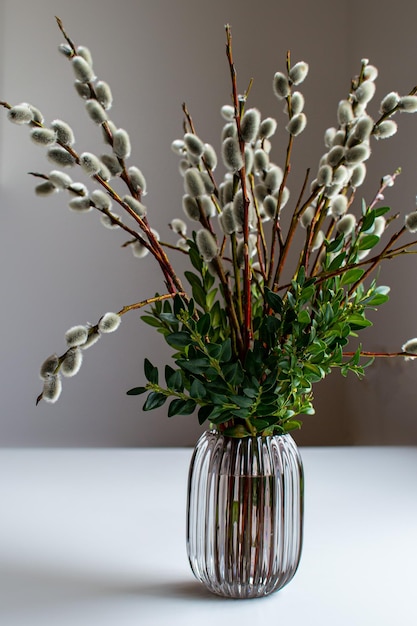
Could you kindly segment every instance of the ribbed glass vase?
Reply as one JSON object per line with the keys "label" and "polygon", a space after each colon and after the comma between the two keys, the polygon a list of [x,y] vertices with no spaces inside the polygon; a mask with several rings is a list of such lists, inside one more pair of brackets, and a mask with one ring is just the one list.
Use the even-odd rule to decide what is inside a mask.
{"label": "ribbed glass vase", "polygon": [[189,473],[187,517],[187,551],[193,573],[212,593],[233,598],[253,598],[267,595],[281,588],[291,580],[297,569],[301,553],[303,520],[303,468],[298,448],[290,435],[240,438],[226,437],[215,431],[207,431],[200,438],[194,451]]}

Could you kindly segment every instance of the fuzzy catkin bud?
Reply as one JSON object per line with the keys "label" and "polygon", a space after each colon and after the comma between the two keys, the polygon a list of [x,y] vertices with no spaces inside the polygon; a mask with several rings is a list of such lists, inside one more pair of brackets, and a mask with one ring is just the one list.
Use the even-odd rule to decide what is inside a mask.
{"label": "fuzzy catkin bud", "polygon": [[229,169],[234,172],[239,171],[243,167],[244,163],[240,149],[238,141],[235,137],[227,137],[222,144],[222,154],[224,165]]}
{"label": "fuzzy catkin bud", "polygon": [[93,154],[89,152],[85,152],[80,155],[79,162],[81,167],[86,174],[90,176],[94,176],[99,172],[102,165],[98,157]]}
{"label": "fuzzy catkin bud", "polygon": [[61,366],[60,371],[64,376],[69,377],[76,375],[79,371],[82,364],[83,356],[81,349],[77,347],[68,350],[62,362]]}
{"label": "fuzzy catkin bud", "polygon": [[369,115],[365,115],[360,117],[355,125],[353,132],[354,137],[360,142],[366,141],[369,137],[371,135],[374,124],[373,120]]}
{"label": "fuzzy catkin bud", "polygon": [[184,188],[187,194],[193,197],[197,197],[201,196],[205,194],[205,186],[199,171],[197,168],[189,168],[184,174]]}
{"label": "fuzzy catkin bud", "polygon": [[59,359],[57,354],[53,354],[46,359],[42,364],[40,370],[40,375],[41,379],[46,379],[56,374],[59,364]]}
{"label": "fuzzy catkin bud", "polygon": [[186,133],[184,136],[184,144],[188,152],[195,156],[199,157],[203,154],[204,148],[204,144],[199,137],[192,133]]}
{"label": "fuzzy catkin bud", "polygon": [[114,220],[120,220],[120,218],[117,214],[113,213],[105,214],[105,213],[101,215],[100,221],[103,226],[108,229],[114,229],[119,227],[119,224]]}
{"label": "fuzzy catkin bud", "polygon": [[374,131],[373,135],[374,135],[376,139],[383,139],[388,138],[392,136],[396,133],[398,128],[397,123],[393,120],[385,120],[378,124]]}
{"label": "fuzzy catkin bud", "polygon": [[277,210],[277,200],[274,196],[270,195],[267,195],[264,200],[262,205],[266,216],[271,219],[275,218]]}
{"label": "fuzzy catkin bud", "polygon": [[408,231],[412,233],[413,233],[417,232],[417,211],[413,211],[405,217],[405,226]]}
{"label": "fuzzy catkin bud", "polygon": [[91,98],[92,93],[91,92],[90,86],[86,83],[81,82],[77,80],[76,80],[74,84],[74,86],[79,96],[85,100]]}
{"label": "fuzzy catkin bud", "polygon": [[185,194],[182,199],[182,204],[184,212],[188,218],[195,221],[199,221],[200,217],[200,210],[196,198],[188,194]]}
{"label": "fuzzy catkin bud", "polygon": [[118,313],[108,312],[103,315],[98,324],[98,328],[101,333],[110,333],[115,331],[120,325],[121,321],[121,317]]}
{"label": "fuzzy catkin bud", "polygon": [[356,226],[356,219],[354,215],[350,214],[346,214],[340,218],[337,224],[337,232],[346,235],[350,234],[354,230]]}
{"label": "fuzzy catkin bud", "polygon": [[383,114],[389,113],[391,111],[397,106],[400,99],[399,93],[395,92],[389,92],[382,100],[380,106],[380,112]]}
{"label": "fuzzy catkin bud", "polygon": [[371,151],[369,145],[364,143],[348,148],[345,154],[345,162],[349,165],[355,165],[366,160],[370,157]]}
{"label": "fuzzy catkin bud", "polygon": [[56,187],[61,189],[65,189],[69,187],[73,182],[70,176],[65,173],[57,170],[50,171],[48,176],[51,183]]}
{"label": "fuzzy catkin bud", "polygon": [[398,103],[398,109],[402,112],[404,112],[413,113],[417,111],[417,96],[413,95],[408,95],[401,97]]}
{"label": "fuzzy catkin bud", "polygon": [[291,107],[293,115],[295,115],[302,112],[303,111],[305,102],[303,94],[298,91],[296,91],[292,93],[291,100]]}
{"label": "fuzzy catkin bud", "polygon": [[93,99],[88,99],[85,104],[87,112],[89,116],[93,122],[99,125],[104,123],[108,119],[105,111],[101,105],[97,100]]}
{"label": "fuzzy catkin bud", "polygon": [[66,332],[65,337],[68,347],[75,347],[79,346],[83,344],[87,341],[88,335],[88,328],[82,325],[78,325],[72,327]]}
{"label": "fuzzy catkin bud", "polygon": [[111,208],[112,204],[110,197],[106,193],[99,189],[97,189],[91,192],[91,199],[94,204],[98,209],[103,210],[108,210]]}
{"label": "fuzzy catkin bud", "polygon": [[78,55],[82,57],[91,67],[93,63],[93,61],[92,56],[90,50],[85,46],[79,45],[81,46],[78,46],[76,51]]}
{"label": "fuzzy catkin bud", "polygon": [[72,195],[79,196],[87,196],[88,194],[88,190],[86,186],[82,183],[78,182],[72,182],[68,188],[68,192]]}
{"label": "fuzzy catkin bud", "polygon": [[184,236],[186,234],[187,230],[187,226],[183,219],[175,218],[170,222],[170,226],[172,230],[176,233]]}
{"label": "fuzzy catkin bud", "polygon": [[338,195],[333,198],[331,205],[330,212],[332,217],[336,219],[340,217],[346,213],[348,203],[346,195]]}
{"label": "fuzzy catkin bud", "polygon": [[104,165],[108,168],[111,176],[116,176],[122,172],[122,167],[118,160],[116,156],[107,154],[103,154],[105,155],[101,155],[100,159]]}
{"label": "fuzzy catkin bud", "polygon": [[210,170],[214,171],[216,168],[218,162],[217,155],[212,145],[205,142],[202,156],[204,160],[206,165]]}
{"label": "fuzzy catkin bud", "polygon": [[353,187],[358,187],[363,184],[364,181],[367,173],[366,166],[364,163],[359,163],[353,168],[350,183]]}
{"label": "fuzzy catkin bud", "polygon": [[306,126],[307,119],[304,113],[300,113],[293,116],[286,126],[286,130],[293,136],[297,136],[302,133]]}
{"label": "fuzzy catkin bud", "polygon": [[70,200],[68,204],[69,208],[73,210],[81,213],[90,211],[92,209],[89,197],[87,196],[76,196]]}
{"label": "fuzzy catkin bud", "polygon": [[73,53],[71,46],[65,43],[61,43],[58,47],[59,52],[65,56],[70,58]]}
{"label": "fuzzy catkin bud", "polygon": [[117,129],[113,135],[113,151],[117,157],[124,159],[129,157],[131,152],[131,145],[129,136],[126,130],[122,129]]}
{"label": "fuzzy catkin bud", "polygon": [[132,211],[141,218],[145,217],[147,212],[146,208],[140,201],[129,195],[125,195],[123,198],[123,202],[128,206],[129,206]]}
{"label": "fuzzy catkin bud", "polygon": [[61,393],[62,389],[62,383],[61,379],[59,375],[54,375],[56,376],[51,376],[47,379],[44,382],[42,397],[46,402],[51,403],[55,403],[58,399]]}
{"label": "fuzzy catkin bud", "polygon": [[36,195],[41,196],[46,196],[50,195],[56,191],[57,191],[56,187],[55,186],[51,181],[46,181],[41,183],[35,187],[35,191]]}
{"label": "fuzzy catkin bud", "polygon": [[375,93],[375,83],[369,80],[365,80],[365,81],[361,83],[355,92],[356,99],[359,104],[366,105],[373,97]]}
{"label": "fuzzy catkin bud", "polygon": [[280,72],[276,72],[274,76],[273,83],[273,89],[274,93],[278,99],[283,99],[289,96],[290,92],[290,88],[288,78],[284,74]]}
{"label": "fuzzy catkin bud", "polygon": [[130,247],[134,256],[137,258],[143,258],[147,256],[149,252],[148,248],[139,241],[135,241]]}
{"label": "fuzzy catkin bud", "polygon": [[[417,355],[417,338],[414,338],[407,340],[405,344],[402,347],[402,351],[412,354]],[[405,360],[411,360],[415,358],[416,357],[410,356],[412,357],[405,357]]]}
{"label": "fuzzy catkin bud", "polygon": [[40,145],[50,145],[56,142],[56,134],[53,130],[46,128],[35,127],[30,131],[30,136],[33,142]]}
{"label": "fuzzy catkin bud", "polygon": [[72,64],[74,72],[76,79],[83,83],[87,83],[94,80],[94,73],[92,68],[90,64],[81,56],[77,55],[72,58]]}
{"label": "fuzzy catkin bud", "polygon": [[266,174],[264,180],[264,184],[268,191],[268,192],[272,193],[278,190],[282,182],[283,178],[283,171],[279,166],[274,165],[269,168]]}
{"label": "fuzzy catkin bud", "polygon": [[240,127],[242,139],[247,143],[251,143],[256,139],[259,129],[261,121],[261,115],[259,110],[255,108],[250,108],[245,111],[241,119]]}
{"label": "fuzzy catkin bud", "polygon": [[97,99],[100,104],[106,111],[110,109],[112,105],[113,100],[112,93],[110,87],[106,82],[102,81],[98,81],[95,86],[95,90]]}
{"label": "fuzzy catkin bud", "polygon": [[75,140],[73,131],[69,125],[61,120],[56,119],[51,122],[51,127],[56,133],[57,137],[57,141],[64,145],[73,145]]}
{"label": "fuzzy catkin bud", "polygon": [[347,100],[341,100],[338,105],[337,115],[339,124],[344,125],[349,124],[354,118],[353,110],[351,103]]}
{"label": "fuzzy catkin bud", "polygon": [[75,158],[64,148],[60,146],[53,146],[48,149],[47,156],[50,161],[58,165],[64,166],[73,166],[75,163]]}
{"label": "fuzzy catkin bud", "polygon": [[201,209],[204,215],[209,218],[214,217],[216,214],[216,207],[212,199],[209,195],[204,195],[200,197],[199,196],[198,202],[200,203]]}
{"label": "fuzzy catkin bud", "polygon": [[33,114],[29,106],[25,104],[17,105],[11,107],[8,111],[7,116],[10,121],[17,124],[27,124],[33,121]]}
{"label": "fuzzy catkin bud", "polygon": [[303,82],[307,76],[309,67],[307,63],[303,61],[300,61],[291,68],[289,72],[289,78],[293,85],[297,85]]}
{"label": "fuzzy catkin bud", "polygon": [[316,207],[314,206],[310,206],[306,208],[306,209],[303,213],[300,219],[301,226],[304,228],[308,228],[310,225],[314,217],[316,211]]}
{"label": "fuzzy catkin bud", "polygon": [[130,166],[128,170],[128,174],[130,178],[131,183],[135,191],[137,192],[141,191],[142,195],[146,195],[147,191],[147,187],[146,180],[143,174],[140,169],[134,166]]}
{"label": "fuzzy catkin bud", "polygon": [[203,228],[198,231],[196,235],[196,244],[199,252],[205,262],[209,262],[213,260],[218,254],[218,249],[217,244],[212,234],[207,229]]}
{"label": "fuzzy catkin bud", "polygon": [[230,235],[236,231],[236,225],[234,217],[232,204],[228,203],[223,209],[221,214],[219,214],[219,223],[224,235]]}
{"label": "fuzzy catkin bud", "polygon": [[259,136],[261,139],[268,138],[274,135],[276,131],[277,127],[277,121],[271,117],[266,117],[261,123],[259,129]]}
{"label": "fuzzy catkin bud", "polygon": [[332,167],[326,164],[321,167],[320,168],[317,175],[317,181],[318,185],[322,186],[326,186],[330,184],[332,181],[333,175],[333,171]]}
{"label": "fuzzy catkin bud", "polygon": [[224,120],[230,121],[234,119],[234,107],[231,105],[223,105],[221,108],[221,114]]}

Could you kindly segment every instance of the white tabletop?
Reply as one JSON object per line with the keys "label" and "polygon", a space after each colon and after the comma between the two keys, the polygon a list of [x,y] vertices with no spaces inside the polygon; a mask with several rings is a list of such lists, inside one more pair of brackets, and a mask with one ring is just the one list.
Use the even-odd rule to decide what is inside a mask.
{"label": "white tabletop", "polygon": [[269,597],[253,600],[228,600],[211,595],[193,578],[185,552],[185,513],[187,473],[191,453],[190,449],[68,450],[0,450],[0,625],[5,626],[206,626],[276,624],[292,626],[416,626],[417,618],[417,448],[302,448],[306,479],[305,543],[299,571],[287,587]]}

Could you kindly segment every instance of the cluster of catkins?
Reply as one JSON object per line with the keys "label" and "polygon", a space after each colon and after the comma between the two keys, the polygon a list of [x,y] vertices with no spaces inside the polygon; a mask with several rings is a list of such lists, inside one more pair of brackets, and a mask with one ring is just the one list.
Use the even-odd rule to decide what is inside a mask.
{"label": "cluster of catkins", "polygon": [[[184,178],[183,210],[189,219],[202,222],[217,215],[223,235],[243,234],[244,202],[242,188],[236,185],[235,174],[245,165],[246,175],[253,174],[255,182],[249,205],[249,246],[251,255],[256,254],[257,220],[277,219],[281,210],[288,203],[289,191],[282,183],[284,175],[282,168],[270,161],[271,139],[277,128],[277,121],[270,117],[263,119],[256,108],[247,108],[240,119],[240,135],[244,142],[244,157],[239,142],[234,106],[224,105],[221,112],[226,121],[222,134],[222,156],[227,172],[215,197],[213,178],[210,174],[217,166],[217,156],[212,146],[202,141],[193,133],[186,133],[183,138],[172,142],[172,149],[181,156],[180,171]],[[392,118],[396,112],[417,112],[417,96],[413,94],[402,96],[395,92],[388,93],[381,101],[379,111],[380,117],[376,122],[367,112],[367,106],[375,94],[375,81],[379,71],[366,59],[362,59],[361,73],[353,82],[349,97],[339,102],[337,112],[338,126],[326,129],[324,137],[326,151],[320,160],[316,177],[309,186],[314,198],[303,212],[299,221],[304,228],[308,228],[317,212],[323,209],[337,222],[337,232],[347,236],[354,231],[357,223],[355,216],[347,213],[351,200],[347,190],[354,190],[362,184],[366,176],[366,162],[371,153],[370,138],[382,139],[393,136],[397,130],[397,124]],[[285,110],[289,119],[286,129],[294,138],[305,129],[307,120],[304,111],[304,98],[301,92],[292,89],[303,82],[308,72],[308,65],[302,61],[293,66],[287,74],[276,72],[273,82],[273,90],[278,99],[285,101]],[[202,256],[209,263],[218,253],[218,247],[211,229],[205,226],[197,232],[197,245]],[[186,223],[177,218],[170,226],[184,237],[178,242],[178,246],[185,246]],[[379,215],[374,222],[372,233],[380,237],[386,226],[385,218]],[[417,212],[406,216],[405,226],[411,233],[417,230]],[[311,251],[322,247],[325,236],[323,231],[319,229],[311,243]],[[242,238],[238,245],[239,264],[243,265]],[[383,179],[384,187],[392,185],[395,178],[388,176]],[[359,260],[368,254],[370,250],[361,250],[358,254]]]}
{"label": "cluster of catkins", "polygon": [[[91,54],[86,46],[79,46],[75,53],[68,44],[61,44],[60,49],[63,54],[69,57],[74,71],[76,91],[85,102],[86,112],[93,122],[102,128],[103,138],[111,149],[111,153],[103,154],[99,157],[90,152],[77,153],[74,148],[75,138],[72,128],[64,121],[57,119],[52,121],[49,127],[45,125],[42,113],[31,104],[23,103],[11,107],[8,112],[9,121],[19,124],[26,124],[30,126],[30,137],[37,144],[46,147],[48,159],[56,166],[67,168],[78,164],[87,176],[96,178],[99,182],[107,183],[113,178],[122,177],[131,192],[121,197],[96,188],[91,193],[83,182],[74,182],[69,174],[56,168],[47,175],[42,175],[44,181],[35,187],[36,195],[46,196],[65,189],[70,195],[69,206],[72,210],[81,213],[90,211],[94,208],[102,213],[101,222],[106,228],[117,228],[123,225],[121,217],[112,211],[112,194],[121,206],[128,209],[140,217],[144,217],[147,211],[141,200],[146,193],[146,180],[141,170],[135,166],[125,167],[125,160],[131,155],[131,142],[126,130],[117,127],[107,116],[113,101],[110,85],[95,76]],[[144,257],[148,251],[140,237],[130,242],[133,254],[138,257]],[[154,236],[159,239],[158,233],[152,230]]]}
{"label": "cluster of catkins", "polygon": [[[255,184],[250,199],[248,218],[251,233],[248,241],[250,255],[256,254],[257,220],[267,221],[275,218],[289,200],[289,190],[285,186],[280,190],[285,172],[270,160],[271,145],[270,140],[277,130],[277,122],[273,117],[262,118],[258,108],[246,108],[240,119],[240,137],[244,144],[243,155],[239,139],[234,106],[225,104],[220,111],[225,122],[221,137],[221,156],[227,172],[216,194],[214,181],[211,174],[216,168],[218,159],[214,148],[209,144],[205,143],[194,133],[185,133],[184,138],[173,141],[172,149],[181,156],[180,171],[183,176],[185,193],[182,200],[183,210],[189,219],[203,223],[217,215],[223,235],[242,235],[244,224],[244,197],[242,187],[236,188],[236,175],[244,165],[246,176],[254,174]],[[292,86],[302,83],[308,72],[308,65],[303,61],[292,66],[288,76],[278,72],[274,76],[274,91],[279,100],[287,99],[286,107],[289,119],[286,129],[293,137],[298,135],[305,129],[307,120],[304,111],[304,96],[298,91],[292,91]],[[209,263],[218,253],[218,246],[210,228],[205,226],[196,232],[196,244],[204,260]],[[186,227],[182,219],[171,222],[172,229],[184,236],[177,244],[183,247]],[[237,250],[238,265],[243,266],[243,238],[238,241]]]}
{"label": "cluster of catkins", "polygon": [[114,332],[119,326],[121,321],[120,314],[109,312],[102,316],[98,323],[94,326],[84,325],[79,325],[71,327],[66,333],[65,338],[68,350],[61,356],[54,354],[48,357],[41,366],[40,371],[40,376],[43,381],[43,390],[39,398],[51,403],[56,402],[61,394],[62,386],[61,374],[66,377],[71,377],[77,374],[81,366],[83,358],[83,351],[93,345],[99,338],[102,333],[107,333]]}
{"label": "cluster of catkins", "polygon": [[[184,182],[183,209],[187,217],[201,226],[196,233],[196,244],[203,259],[209,264],[219,253],[219,244],[210,219],[217,217],[223,235],[232,236],[236,244],[234,254],[237,266],[244,266],[245,199],[239,174],[244,166],[247,179],[248,199],[249,255],[254,256],[257,250],[259,222],[279,219],[280,212],[290,199],[284,170],[270,160],[271,145],[270,140],[277,130],[277,121],[271,117],[263,118],[257,108],[247,108],[244,96],[241,101],[242,113],[236,120],[235,106],[229,104],[222,107],[221,113],[225,121],[221,138],[221,154],[226,173],[218,188],[213,175],[218,159],[213,146],[202,141],[192,129],[172,144],[172,149],[181,156],[180,169]],[[152,250],[152,240],[159,242],[159,234],[148,226],[142,198],[146,193],[146,181],[140,169],[134,166],[127,167],[125,161],[131,154],[131,145],[128,133],[114,124],[107,115],[113,103],[109,85],[95,76],[91,54],[85,46],[73,47],[68,43],[60,45],[61,52],[68,57],[74,71],[76,91],[84,101],[87,114],[100,129],[111,152],[98,156],[90,152],[77,153],[74,148],[75,140],[74,133],[68,124],[58,118],[46,127],[41,111],[27,103],[7,107],[9,119],[14,123],[29,125],[31,140],[47,148],[47,158],[56,166],[63,168],[77,165],[101,187],[90,192],[84,183],[76,182],[65,172],[58,169],[51,170],[36,187],[35,192],[43,197],[65,189],[70,195],[69,208],[81,213],[96,209],[101,213],[102,224],[110,228],[122,228],[134,236],[128,243],[134,255],[141,258]],[[311,184],[311,203],[303,210],[300,221],[303,227],[309,229],[316,215],[324,209],[337,223],[337,232],[347,235],[356,228],[356,218],[347,212],[350,205],[349,189],[355,189],[363,183],[366,173],[366,161],[370,155],[370,137],[385,138],[394,135],[398,127],[392,117],[397,112],[417,112],[417,96],[413,93],[401,97],[395,92],[388,93],[380,104],[380,118],[375,122],[365,109],[374,95],[377,70],[364,59],[359,77],[353,81],[349,97],[338,104],[338,126],[325,131],[326,152],[321,158],[316,177]],[[41,366],[41,376],[45,384],[40,397],[55,403],[61,391],[61,375],[72,376],[78,372],[82,359],[82,351],[94,343],[101,333],[114,331],[120,323],[120,314],[106,313],[96,326],[75,326],[66,333],[67,350],[63,356],[52,355]],[[273,80],[273,89],[277,98],[284,102],[288,122],[286,128],[291,140],[302,133],[307,124],[302,93],[296,89],[308,75],[308,65],[302,61],[289,68],[286,74],[277,71]],[[169,225],[180,237],[175,247],[186,251],[188,247],[185,221],[177,217]],[[140,233],[128,227],[112,209],[113,200],[143,228]],[[109,182],[114,178],[122,179],[130,193],[120,197]],[[417,210],[406,216],[405,227],[412,232],[417,232]],[[321,248],[325,235],[320,229],[311,242],[311,249]],[[378,217],[373,225],[374,233],[380,235],[386,227],[384,217]]]}

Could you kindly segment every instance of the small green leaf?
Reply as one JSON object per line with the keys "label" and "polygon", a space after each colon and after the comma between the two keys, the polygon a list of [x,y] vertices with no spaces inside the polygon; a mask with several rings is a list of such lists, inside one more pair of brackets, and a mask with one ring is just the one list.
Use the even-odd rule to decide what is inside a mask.
{"label": "small green leaf", "polygon": [[211,322],[210,315],[209,313],[205,313],[205,314],[201,316],[197,322],[197,330],[201,337],[203,337],[208,334],[210,328]]}
{"label": "small green leaf", "polygon": [[143,387],[136,387],[131,389],[126,392],[128,396],[129,395],[139,395],[144,393],[149,390],[147,388],[142,386]]}
{"label": "small green leaf", "polygon": [[311,321],[310,315],[308,311],[305,309],[304,309],[299,312],[297,320],[300,324],[306,325],[310,323]]}
{"label": "small green leaf", "polygon": [[341,285],[348,285],[356,282],[363,276],[364,270],[363,270],[359,268],[352,268],[354,269],[347,270],[341,277]]}
{"label": "small green leaf", "polygon": [[196,404],[194,400],[190,399],[185,400],[180,398],[175,398],[177,399],[172,400],[169,406],[168,411],[168,417],[171,417],[175,415],[188,415],[194,411]]}
{"label": "small green leaf", "polygon": [[144,363],[144,368],[145,376],[148,381],[153,384],[158,384],[158,369],[154,366],[151,363],[147,358],[145,358]]}
{"label": "small green leaf", "polygon": [[279,314],[281,313],[283,304],[282,301],[281,297],[276,293],[272,291],[268,288],[265,288],[265,298],[267,303],[273,310],[275,312]]}
{"label": "small green leaf", "polygon": [[193,342],[189,333],[185,331],[180,331],[166,335],[165,339],[170,346],[176,348],[182,348],[187,346]]}
{"label": "small green leaf", "polygon": [[380,237],[376,235],[364,235],[359,238],[358,245],[358,250],[366,250],[371,249],[379,243],[380,239]]}
{"label": "small green leaf", "polygon": [[143,410],[146,411],[152,410],[161,406],[164,404],[167,398],[164,394],[157,392],[151,392],[148,396],[143,406]]}
{"label": "small green leaf", "polygon": [[160,327],[161,325],[161,321],[158,319],[150,315],[145,315],[141,316],[142,321],[149,325],[153,327]]}

